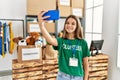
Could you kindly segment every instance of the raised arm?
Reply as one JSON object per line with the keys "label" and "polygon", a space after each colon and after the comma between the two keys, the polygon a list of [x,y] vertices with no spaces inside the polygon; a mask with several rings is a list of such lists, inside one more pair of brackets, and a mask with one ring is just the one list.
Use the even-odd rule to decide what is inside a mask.
{"label": "raised arm", "polygon": [[45,13],[48,11],[43,11],[39,13],[38,16],[38,23],[43,36],[44,36],[47,42],[52,45],[57,46],[58,45],[57,40],[57,39],[51,36],[46,29],[44,23],[45,25],[45,21],[47,23],[49,21],[45,20],[43,20],[49,17],[51,16],[48,16],[42,17],[44,14]]}

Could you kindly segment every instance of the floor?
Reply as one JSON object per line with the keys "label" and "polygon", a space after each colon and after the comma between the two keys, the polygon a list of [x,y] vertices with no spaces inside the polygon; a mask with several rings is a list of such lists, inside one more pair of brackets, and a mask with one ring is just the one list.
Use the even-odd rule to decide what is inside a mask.
{"label": "floor", "polygon": [[0,71],[0,80],[12,80],[12,70],[7,70],[5,71]]}
{"label": "floor", "polygon": [[0,76],[0,80],[12,80],[12,75],[7,75],[9,76]]}

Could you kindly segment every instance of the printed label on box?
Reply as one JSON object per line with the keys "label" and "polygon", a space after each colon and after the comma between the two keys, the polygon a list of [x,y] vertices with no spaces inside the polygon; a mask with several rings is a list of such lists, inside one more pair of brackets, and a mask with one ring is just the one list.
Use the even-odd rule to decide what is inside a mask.
{"label": "printed label on box", "polygon": [[82,9],[78,8],[73,8],[72,10],[72,14],[77,16],[82,17],[83,13],[82,14]]}
{"label": "printed label on box", "polygon": [[22,60],[29,60],[40,59],[40,48],[27,48],[29,49],[25,48],[27,49],[22,49]]}
{"label": "printed label on box", "polygon": [[60,5],[70,6],[70,0],[60,0]]}
{"label": "printed label on box", "polygon": [[30,24],[30,32],[40,32],[40,29],[38,24]]}

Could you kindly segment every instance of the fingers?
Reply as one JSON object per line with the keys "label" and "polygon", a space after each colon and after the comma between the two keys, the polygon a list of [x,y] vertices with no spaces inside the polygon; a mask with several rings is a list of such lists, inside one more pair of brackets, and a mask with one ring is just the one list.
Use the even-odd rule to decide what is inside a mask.
{"label": "fingers", "polygon": [[43,20],[44,20],[50,17],[51,16],[45,16],[43,17],[44,14],[48,12],[49,11],[41,11],[41,15]]}
{"label": "fingers", "polygon": [[44,22],[43,17],[42,17],[44,13],[44,11],[41,11],[38,15],[38,22],[40,23]]}
{"label": "fingers", "polygon": [[49,11],[41,11],[38,15],[38,19],[39,21],[43,21],[47,22],[45,19],[49,18],[51,16],[44,16],[43,18],[43,15],[47,12]]}
{"label": "fingers", "polygon": [[42,16],[48,11],[42,11],[40,12]]}
{"label": "fingers", "polygon": [[44,20],[50,17],[51,16],[46,16],[42,17],[43,19]]}

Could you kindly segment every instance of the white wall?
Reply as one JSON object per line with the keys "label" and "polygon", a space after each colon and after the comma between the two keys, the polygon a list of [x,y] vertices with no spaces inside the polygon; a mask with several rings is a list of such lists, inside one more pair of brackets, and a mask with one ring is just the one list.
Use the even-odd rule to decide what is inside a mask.
{"label": "white wall", "polygon": [[[12,19],[25,19],[26,11],[26,0],[0,0],[0,20],[1,18]],[[8,52],[5,57],[4,59],[0,54],[0,63],[1,67],[0,65],[0,71],[8,70],[12,70],[12,58],[16,58],[16,54],[10,55]],[[17,25],[18,28],[16,28],[16,31],[19,31],[19,28]]]}
{"label": "white wall", "polygon": [[11,19],[15,18],[14,19],[18,18],[22,19],[20,18],[24,19],[25,18],[26,10],[26,0],[11,0],[13,1],[9,0],[0,0],[0,18],[13,18]]}
{"label": "white wall", "polygon": [[108,54],[109,56],[109,61],[108,76],[108,80],[120,80],[120,69],[117,68],[117,43],[118,45],[117,41],[118,27],[118,1],[120,0],[104,0],[104,4],[103,19],[103,39],[105,40],[104,43],[103,48],[102,48],[104,53]]}

